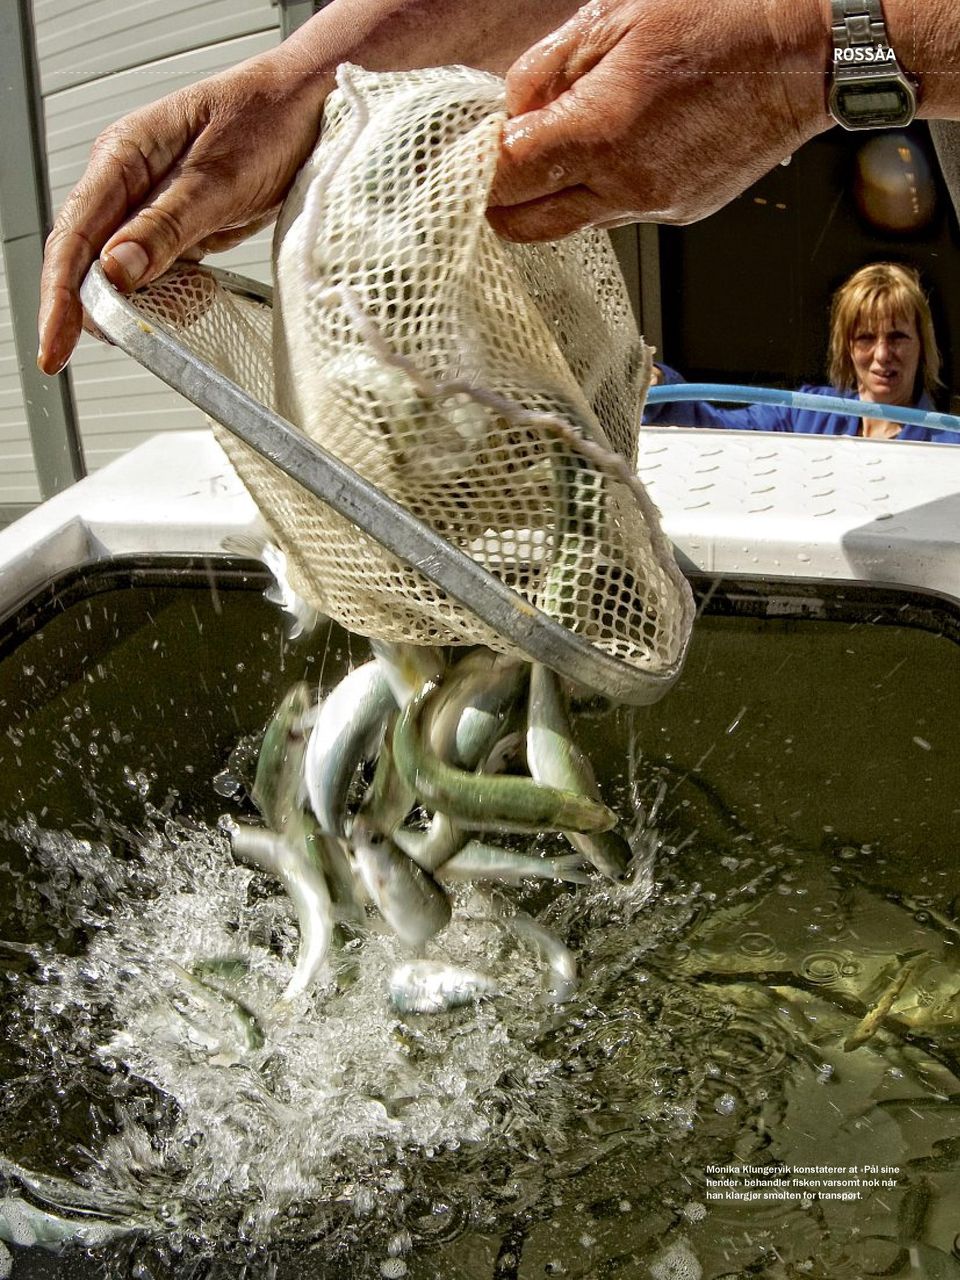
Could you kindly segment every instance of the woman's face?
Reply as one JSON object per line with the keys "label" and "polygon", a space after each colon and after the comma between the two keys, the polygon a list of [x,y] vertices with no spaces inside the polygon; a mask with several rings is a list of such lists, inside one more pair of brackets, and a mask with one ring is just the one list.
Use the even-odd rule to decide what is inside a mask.
{"label": "woman's face", "polygon": [[872,320],[860,317],[851,337],[850,351],[857,378],[860,399],[870,402],[907,406],[913,403],[915,383],[921,354],[921,347],[915,317],[881,315]]}

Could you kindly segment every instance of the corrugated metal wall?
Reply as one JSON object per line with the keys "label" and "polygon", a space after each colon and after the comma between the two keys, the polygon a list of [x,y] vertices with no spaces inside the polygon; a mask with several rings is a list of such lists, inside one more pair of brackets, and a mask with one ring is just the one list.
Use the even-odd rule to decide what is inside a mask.
{"label": "corrugated metal wall", "polygon": [[[268,0],[170,0],[163,6],[149,0],[34,0],[34,19],[44,107],[52,204],[56,209],[83,172],[92,142],[104,127],[132,109],[271,47],[279,41],[278,9]],[[158,431],[194,428],[203,424],[202,415],[121,354],[85,336],[71,364],[85,458],[92,471]],[[0,260],[0,506],[38,500],[39,494],[28,438],[9,320],[9,301]],[[270,235],[266,231],[216,260],[217,264],[260,279],[269,279]]]}

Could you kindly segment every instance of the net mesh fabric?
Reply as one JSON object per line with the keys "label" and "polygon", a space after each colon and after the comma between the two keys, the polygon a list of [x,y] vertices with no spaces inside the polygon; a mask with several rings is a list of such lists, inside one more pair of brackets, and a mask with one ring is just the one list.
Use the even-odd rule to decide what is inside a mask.
{"label": "net mesh fabric", "polygon": [[[326,108],[320,142],[289,194],[276,229],[272,344],[262,309],[223,292],[208,276],[187,266],[139,296],[139,303],[210,361],[561,624],[623,661],[658,676],[676,672],[693,618],[690,594],[634,471],[641,403],[650,375],[650,354],[636,330],[624,284],[607,236],[589,231],[549,245],[511,246],[494,235],[484,217],[504,117],[502,80],[460,67],[378,75],[343,66]],[[484,644],[509,653],[510,645],[464,607],[220,428],[217,435],[287,556],[292,585],[311,603],[353,631],[387,640],[431,644]]]}

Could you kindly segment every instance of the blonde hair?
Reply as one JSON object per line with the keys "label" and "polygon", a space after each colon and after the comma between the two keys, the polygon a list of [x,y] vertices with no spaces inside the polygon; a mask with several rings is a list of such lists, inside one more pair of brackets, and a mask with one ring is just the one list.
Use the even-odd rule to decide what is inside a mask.
{"label": "blonde hair", "polygon": [[916,384],[913,391],[915,400],[922,389],[931,392],[939,385],[940,355],[936,341],[930,307],[915,269],[894,263],[880,262],[862,268],[851,276],[835,293],[831,305],[828,375],[831,385],[846,392],[857,387],[857,379],[850,349],[854,335],[861,324],[875,330],[881,322],[902,317],[914,317],[921,347]]}

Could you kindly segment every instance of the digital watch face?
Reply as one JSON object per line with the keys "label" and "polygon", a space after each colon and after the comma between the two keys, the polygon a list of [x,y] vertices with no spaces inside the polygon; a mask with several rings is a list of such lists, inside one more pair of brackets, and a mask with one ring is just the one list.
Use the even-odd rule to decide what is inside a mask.
{"label": "digital watch face", "polygon": [[903,126],[912,120],[915,108],[913,97],[905,85],[896,80],[887,79],[880,81],[852,84],[834,83],[831,106],[834,115],[843,126],[850,129],[864,129]]}

